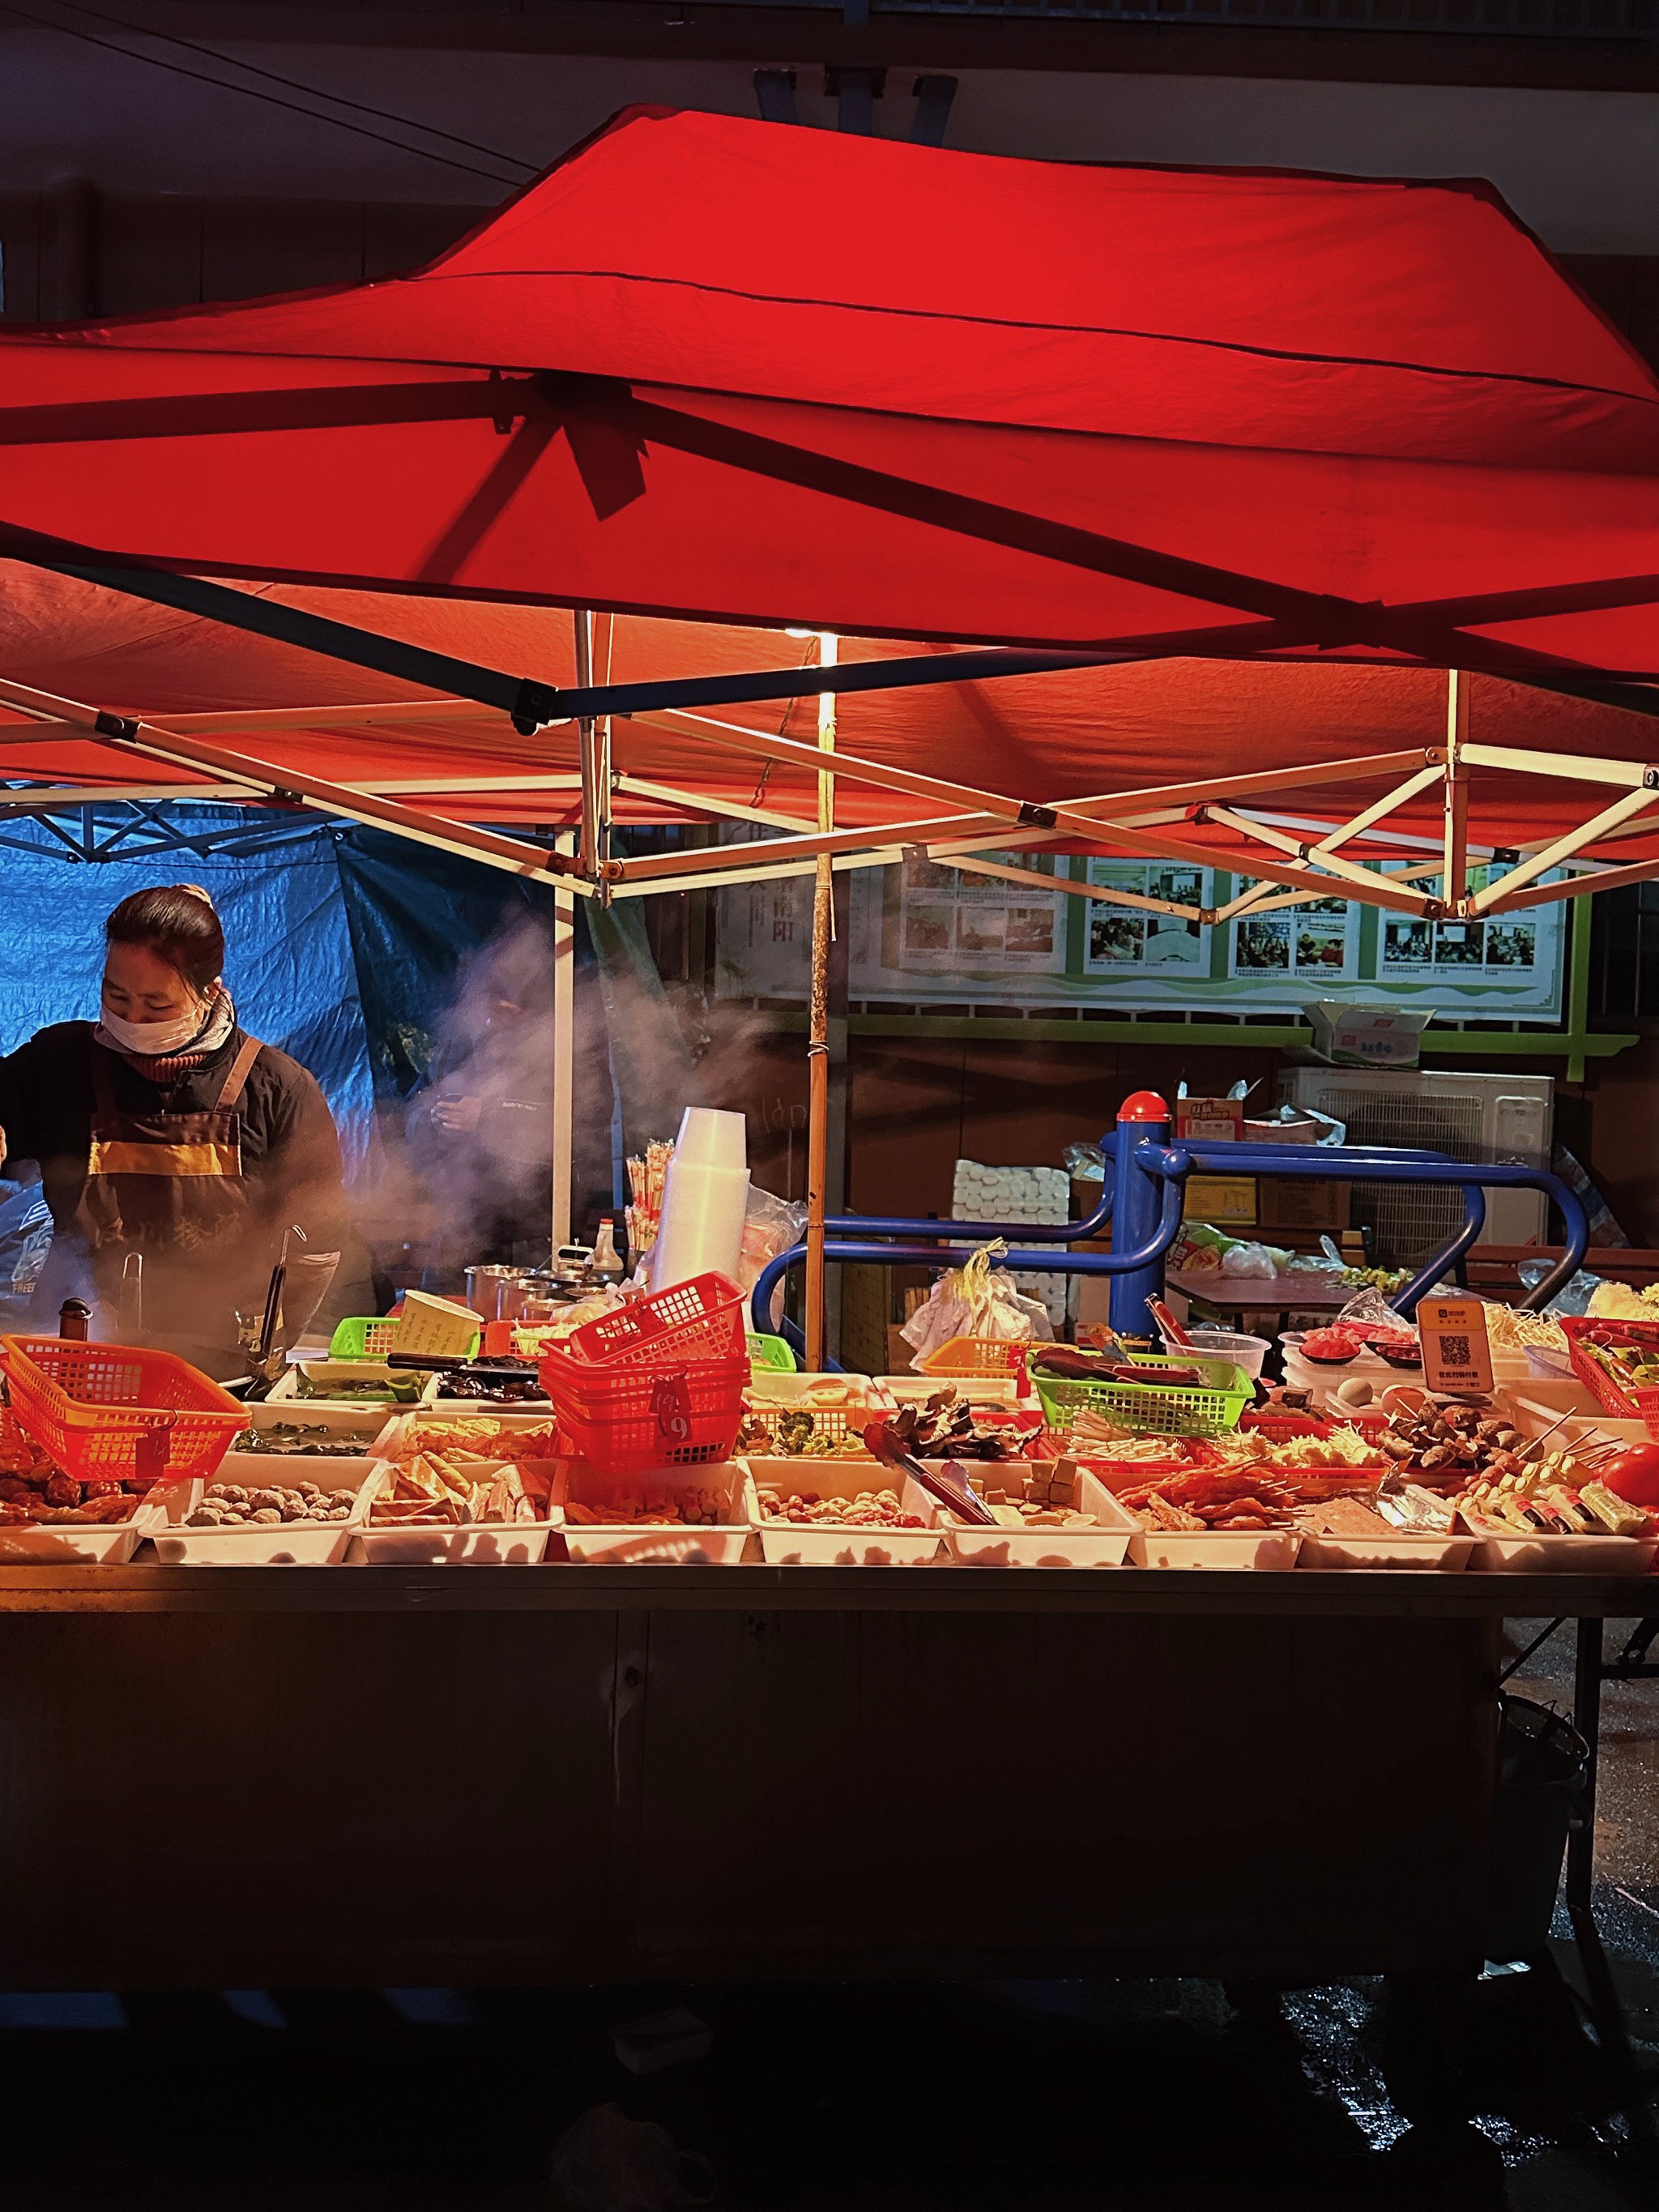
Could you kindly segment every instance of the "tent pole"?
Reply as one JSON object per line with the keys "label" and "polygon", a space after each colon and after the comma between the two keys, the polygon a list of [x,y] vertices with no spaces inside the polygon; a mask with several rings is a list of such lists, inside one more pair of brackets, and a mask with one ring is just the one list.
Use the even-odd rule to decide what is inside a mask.
{"label": "tent pole", "polygon": [[[605,872],[610,859],[611,797],[611,718],[607,714],[579,718],[582,799],[581,839],[579,860],[582,872],[599,887],[602,902],[609,898]],[[584,691],[593,688],[595,622],[592,609],[578,608],[574,611],[577,684]]]}
{"label": "tent pole", "polygon": [[1461,912],[1468,897],[1468,768],[1463,754],[1468,740],[1469,678],[1465,672],[1455,669],[1447,671],[1448,687],[1444,780],[1444,842],[1442,898],[1449,913]]}
{"label": "tent pole", "polygon": [[[554,1254],[571,1241],[574,1164],[574,894],[557,887],[554,892],[552,1068],[551,1245]],[[569,841],[562,836],[557,842],[563,848]]]}
{"label": "tent pole", "polygon": [[[823,1372],[826,1356],[825,1258],[824,1254],[829,1122],[829,964],[834,909],[832,855],[822,851],[815,863],[810,1003],[805,1318],[805,1354],[808,1371]],[[820,753],[833,754],[836,732],[836,695],[822,691],[818,697],[817,742]],[[832,771],[821,767],[817,776],[818,831],[825,835],[834,830],[835,781]],[[838,641],[833,633],[820,634],[820,666],[828,668],[836,665]]]}

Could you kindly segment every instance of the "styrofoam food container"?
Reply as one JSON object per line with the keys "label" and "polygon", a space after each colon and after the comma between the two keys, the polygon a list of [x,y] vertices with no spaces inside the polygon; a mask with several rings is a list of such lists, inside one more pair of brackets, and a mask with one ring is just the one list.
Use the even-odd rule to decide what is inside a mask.
{"label": "styrofoam food container", "polygon": [[[570,1562],[590,1565],[736,1565],[741,1559],[751,1529],[747,1510],[747,1475],[743,1463],[735,1461],[696,1467],[664,1468],[644,1474],[617,1478],[599,1474],[586,1459],[560,1460],[555,1471],[553,1497],[559,1516],[558,1534]],[[692,1526],[625,1522],[581,1523],[571,1521],[562,1510],[571,1499],[599,1512],[621,1491],[639,1484],[673,1492],[691,1487],[720,1490],[724,1499],[720,1522]]]}
{"label": "styrofoam food container", "polygon": [[1508,1410],[1516,1413],[1524,1405],[1541,1410],[1544,1425],[1564,1412],[1600,1421],[1604,1417],[1598,1400],[1576,1376],[1550,1376],[1530,1374],[1499,1383],[1496,1394]]}
{"label": "styrofoam food container", "polygon": [[813,1407],[813,1392],[830,1385],[846,1391],[846,1397],[837,1400],[822,1399],[817,1401],[818,1409],[833,1411],[860,1406],[890,1410],[895,1401],[880,1381],[860,1374],[793,1373],[753,1370],[747,1394],[757,1405]]}
{"label": "styrofoam food container", "polygon": [[[416,1407],[396,1409],[378,1438],[378,1449],[383,1457],[396,1458],[402,1453],[410,1430],[417,1420],[424,1426],[482,1418],[498,1422],[505,1433],[544,1429],[555,1423],[550,1409],[534,1406],[496,1408],[483,1405],[455,1402],[445,1407],[425,1402]],[[556,1458],[556,1453],[540,1452],[534,1455],[538,1464]]]}
{"label": "styrofoam food container", "polygon": [[[1652,1442],[1644,1422],[1621,1419],[1604,1413],[1592,1401],[1589,1411],[1572,1410],[1555,1401],[1561,1394],[1549,1391],[1547,1384],[1528,1383],[1502,1392],[1504,1407],[1515,1425],[1528,1437],[1540,1437],[1550,1430],[1547,1449],[1571,1449],[1575,1442],[1588,1443],[1606,1436],[1632,1444]],[[1563,1412],[1571,1410],[1571,1417],[1555,1425]]]}
{"label": "styrofoam food container", "polygon": [[[925,1525],[918,1529],[867,1528],[848,1523],[819,1522],[804,1526],[763,1519],[756,1494],[761,1487],[816,1490],[820,1496],[853,1498],[893,1486],[895,1472],[872,1460],[816,1461],[793,1459],[750,1459],[747,1463],[751,1480],[746,1510],[760,1538],[763,1559],[769,1565],[880,1566],[928,1564],[939,1555],[942,1534],[933,1523],[933,1500],[907,1474],[899,1490],[902,1510],[921,1516]],[[802,1469],[822,1469],[827,1480],[800,1481]]]}
{"label": "styrofoam food container", "polygon": [[[392,1370],[382,1362],[322,1360],[289,1366],[264,1402],[269,1404],[297,1403],[325,1414],[342,1410],[379,1410],[383,1419],[388,1413],[411,1410],[410,1404],[390,1400],[378,1402],[358,1397],[301,1396],[298,1378],[302,1373],[309,1385],[324,1387],[345,1381],[390,1382],[394,1376],[404,1382],[416,1370]],[[428,1375],[416,1403],[423,1402],[434,1394],[436,1376]]]}
{"label": "styrofoam food container", "polygon": [[1457,1572],[1468,1566],[1475,1540],[1468,1535],[1391,1530],[1371,1535],[1303,1532],[1296,1564],[1298,1568],[1322,1571],[1352,1569],[1371,1571],[1395,1569]]}
{"label": "styrofoam food container", "polygon": [[1021,1378],[1016,1375],[932,1376],[915,1372],[871,1377],[872,1383],[898,1403],[923,1405],[943,1390],[952,1389],[969,1401],[1012,1407],[1036,1404],[1034,1392],[1023,1400],[1020,1395]]}
{"label": "styrofoam food container", "polygon": [[1554,1572],[1610,1576],[1645,1574],[1652,1571],[1659,1539],[1606,1534],[1527,1534],[1517,1532],[1511,1537],[1478,1536],[1469,1560],[1470,1571],[1531,1574]]}
{"label": "styrofoam food container", "polygon": [[142,1540],[152,1534],[165,1517],[155,1492],[138,1498],[134,1513],[127,1521],[112,1523],[55,1523],[0,1528],[0,1566],[21,1565],[125,1565],[130,1561]]}
{"label": "styrofoam food container", "polygon": [[247,1486],[266,1486],[274,1480],[310,1479],[324,1487],[356,1486],[377,1453],[374,1449],[398,1415],[398,1410],[375,1405],[313,1409],[314,1401],[266,1401],[248,1407],[246,1426],[261,1431],[288,1424],[318,1426],[368,1448],[365,1454],[280,1455],[231,1449],[222,1462],[213,1480]]}
{"label": "styrofoam food container", "polygon": [[[1097,1516],[1096,1528],[987,1528],[960,1523],[944,1505],[932,1500],[935,1520],[944,1535],[949,1557],[957,1565],[977,1567],[1121,1567],[1139,1524],[1087,1468],[1079,1468],[1076,1496],[1079,1508]],[[976,1470],[988,1479],[1000,1462],[981,1462]],[[975,1463],[954,1462],[951,1467],[959,1476]]]}
{"label": "styrofoam food container", "polygon": [[1370,1384],[1377,1398],[1391,1385],[1421,1382],[1421,1370],[1397,1369],[1370,1352],[1361,1352],[1352,1361],[1326,1364],[1304,1359],[1294,1346],[1282,1337],[1285,1386],[1309,1391],[1315,1409],[1322,1413],[1334,1403],[1340,1384],[1352,1379],[1361,1379]]}
{"label": "styrofoam food container", "polygon": [[[212,1480],[241,1482],[249,1487],[289,1486],[295,1480],[310,1480],[320,1489],[349,1498],[352,1510],[345,1522],[255,1524],[229,1528],[191,1528],[185,1524],[210,1485],[200,1480],[157,1489],[162,1514],[149,1533],[163,1563],[197,1565],[332,1565],[342,1561],[385,1471],[383,1462],[307,1460],[286,1462],[290,1468],[302,1467],[311,1471],[286,1483],[272,1474],[285,1462],[245,1454],[242,1460],[258,1471],[253,1478],[217,1472]],[[351,1470],[345,1476],[327,1473],[331,1466]]]}
{"label": "styrofoam food container", "polygon": [[[368,1517],[380,1484],[392,1471],[384,1462],[377,1468],[375,1483],[365,1488],[361,1521],[351,1528],[349,1556],[354,1563],[371,1565],[535,1565],[542,1561],[553,1532],[562,1528],[562,1516],[557,1504],[550,1505],[544,1517],[533,1521],[510,1522],[478,1522],[460,1523],[440,1522],[374,1526]],[[511,1462],[498,1461],[483,1463],[492,1472]]]}
{"label": "styrofoam food container", "polygon": [[1295,1567],[1303,1538],[1296,1529],[1261,1531],[1212,1529],[1201,1532],[1147,1530],[1138,1526],[1129,1540],[1127,1558],[1131,1565],[1155,1568],[1189,1568],[1280,1571]]}

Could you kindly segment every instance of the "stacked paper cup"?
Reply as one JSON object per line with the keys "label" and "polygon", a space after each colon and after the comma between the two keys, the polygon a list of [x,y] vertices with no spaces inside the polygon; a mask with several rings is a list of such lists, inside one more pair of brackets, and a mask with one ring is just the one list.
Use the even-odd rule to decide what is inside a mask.
{"label": "stacked paper cup", "polygon": [[746,1162],[746,1124],[742,1113],[690,1107],[684,1112],[665,1181],[659,1230],[651,1261],[652,1288],[659,1291],[710,1271],[737,1278],[750,1182]]}

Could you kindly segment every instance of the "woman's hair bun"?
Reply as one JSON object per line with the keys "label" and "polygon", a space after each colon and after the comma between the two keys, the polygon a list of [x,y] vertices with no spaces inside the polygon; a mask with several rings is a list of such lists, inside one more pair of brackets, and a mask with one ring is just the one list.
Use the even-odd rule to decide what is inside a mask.
{"label": "woman's hair bun", "polygon": [[173,884],[137,892],[123,901],[109,916],[105,928],[108,943],[147,947],[173,967],[198,996],[204,996],[222,974],[225,948],[222,924],[208,892],[196,884]]}

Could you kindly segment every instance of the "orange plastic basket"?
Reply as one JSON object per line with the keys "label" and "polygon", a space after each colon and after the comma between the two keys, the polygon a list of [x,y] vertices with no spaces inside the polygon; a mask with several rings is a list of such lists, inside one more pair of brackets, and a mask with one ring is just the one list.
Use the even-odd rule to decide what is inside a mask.
{"label": "orange plastic basket", "polygon": [[672,1368],[622,1364],[596,1369],[550,1352],[542,1361],[543,1379],[556,1409],[562,1449],[588,1460],[601,1472],[617,1476],[659,1468],[718,1463],[730,1458],[742,1421],[750,1370],[746,1349],[730,1360],[696,1359]]}
{"label": "orange plastic basket", "polygon": [[137,1482],[211,1477],[248,1418],[246,1409],[184,1359],[165,1352],[47,1337],[0,1336],[0,1363],[8,1380],[10,1407],[20,1429],[76,1480]]}
{"label": "orange plastic basket", "polygon": [[1584,1316],[1563,1316],[1561,1324],[1568,1338],[1570,1362],[1574,1374],[1608,1413],[1617,1418],[1643,1421],[1650,1435],[1659,1438],[1659,1389],[1627,1389],[1591,1353],[1590,1346],[1629,1345],[1659,1354],[1659,1319],[1653,1322]]}
{"label": "orange plastic basket", "polygon": [[917,1371],[940,1376],[998,1376],[1024,1373],[1030,1343],[962,1336],[951,1339],[926,1354],[915,1365]]}
{"label": "orange plastic basket", "polygon": [[747,1338],[743,1310],[744,1295],[738,1285],[718,1273],[709,1273],[630,1302],[583,1325],[565,1340],[561,1351],[583,1364],[644,1368],[684,1364],[687,1361],[747,1358]]}

